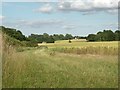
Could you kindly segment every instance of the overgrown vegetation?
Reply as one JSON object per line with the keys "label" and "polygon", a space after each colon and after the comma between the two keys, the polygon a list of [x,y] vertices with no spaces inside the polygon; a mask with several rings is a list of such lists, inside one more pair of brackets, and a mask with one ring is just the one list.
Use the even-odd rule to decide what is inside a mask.
{"label": "overgrown vegetation", "polygon": [[[90,42],[75,40],[71,40],[72,43],[69,43],[69,40],[66,40],[56,41],[53,43],[43,43],[36,47],[33,47],[34,41],[30,40],[20,40],[11,36],[10,37],[7,33],[3,33],[2,58],[2,80],[3,88],[117,88],[118,86],[118,51],[117,53],[118,47],[118,42]],[[27,47],[31,44],[28,42],[33,42],[32,47]],[[28,43],[28,45],[25,44]]]}
{"label": "overgrown vegetation", "polygon": [[16,39],[20,41],[24,41],[25,42],[27,46],[37,46],[37,43],[41,43],[44,42],[49,43],[53,43],[58,40],[69,40],[69,42],[71,43],[70,39],[71,40],[72,39],[87,39],[89,41],[119,41],[120,39],[120,31],[118,30],[117,30],[114,32],[110,30],[104,30],[102,33],[101,31],[96,34],[89,34],[87,37],[73,36],[70,34],[62,35],[64,34],[56,34],[50,35],[46,33],[43,33],[43,35],[36,34],[32,34],[27,37],[25,35],[24,36],[20,30],[18,30],[10,28],[6,28],[3,26],[0,27],[1,29],[1,30],[9,36]]}
{"label": "overgrown vegetation", "polygon": [[21,46],[30,47],[34,47],[38,46],[37,43],[38,42],[30,41],[26,36],[25,38],[25,34],[24,36],[21,31],[14,29],[10,28],[6,28],[2,26],[0,27],[0,31],[2,31],[4,39],[5,39],[6,43],[10,44],[8,45],[17,46]]}
{"label": "overgrown vegetation", "polygon": [[88,46],[90,47],[85,47],[79,48],[81,47],[75,48],[74,47],[68,48],[54,48],[51,50],[56,51],[63,53],[76,54],[81,55],[82,54],[86,55],[85,54],[100,55],[118,55],[118,48],[116,47],[96,47]]}
{"label": "overgrown vegetation", "polygon": [[118,86],[118,66],[117,59],[118,59],[116,55],[109,56],[101,55],[80,55],[72,54],[57,53],[56,51],[52,51],[46,48],[46,46],[40,46],[42,47],[36,49],[26,50],[23,52],[17,52],[12,49],[9,49],[11,52],[8,54],[5,53],[3,59],[3,88],[50,88],[117,88]]}

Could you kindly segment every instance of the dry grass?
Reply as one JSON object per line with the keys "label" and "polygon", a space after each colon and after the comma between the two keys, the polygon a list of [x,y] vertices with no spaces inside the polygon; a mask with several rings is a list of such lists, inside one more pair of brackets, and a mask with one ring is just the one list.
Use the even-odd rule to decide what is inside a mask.
{"label": "dry grass", "polygon": [[[3,43],[4,44],[4,50],[2,60],[3,58],[3,78],[3,88],[117,88],[118,86],[118,59],[117,55],[113,55],[109,56],[105,55],[94,55],[96,54],[91,55],[89,54],[79,55],[72,53],[66,54],[68,53],[61,53],[56,50],[52,51],[48,45],[48,49],[42,48],[33,48],[29,50],[25,50],[21,52],[17,52],[13,47]],[[75,50],[76,52],[76,48],[72,50],[74,51]],[[70,47],[68,50],[69,51]]]}
{"label": "dry grass", "polygon": [[28,88],[53,88],[58,88],[56,87],[63,88],[76,88],[74,87],[83,88],[107,88],[105,87],[114,88],[119,86],[117,85],[118,79],[118,72],[117,67],[118,69],[117,62],[117,56],[109,56],[83,55],[77,55],[58,53],[57,52],[53,55],[49,54],[51,53],[51,51],[43,50],[40,49],[36,50],[31,50],[22,52],[18,52],[11,55],[3,59],[6,60],[3,65],[3,87],[12,88],[23,88],[21,87]]}
{"label": "dry grass", "polygon": [[0,90],[2,87],[2,33],[0,31]]}

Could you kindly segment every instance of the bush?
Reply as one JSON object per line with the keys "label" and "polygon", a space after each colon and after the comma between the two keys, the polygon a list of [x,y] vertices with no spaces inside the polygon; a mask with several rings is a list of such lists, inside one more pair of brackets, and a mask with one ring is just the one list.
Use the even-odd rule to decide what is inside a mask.
{"label": "bush", "polygon": [[37,47],[39,45],[35,42],[29,41],[24,41],[26,45],[26,47]]}

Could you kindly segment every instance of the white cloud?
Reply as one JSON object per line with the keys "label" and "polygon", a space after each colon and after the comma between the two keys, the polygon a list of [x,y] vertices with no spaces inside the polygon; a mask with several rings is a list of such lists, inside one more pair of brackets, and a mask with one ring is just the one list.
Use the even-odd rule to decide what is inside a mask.
{"label": "white cloud", "polygon": [[57,4],[57,9],[54,5],[53,7],[50,3],[45,4],[41,7],[33,11],[45,13],[50,13],[54,11],[62,11],[67,12],[65,11],[69,12],[67,11],[72,12],[70,11],[82,12],[83,14],[85,13],[86,15],[90,13],[91,15],[91,12],[95,12],[93,13],[102,11],[105,12],[110,13],[114,14],[113,13],[117,14],[118,10],[117,11],[118,7],[118,3],[120,0],[61,0],[63,1],[58,1]]}
{"label": "white cloud", "polygon": [[58,9],[64,11],[71,11],[86,12],[90,12],[93,11],[91,12],[95,11],[98,12],[99,11],[114,12],[117,10],[118,6],[118,4],[119,0],[73,0],[75,1],[72,0],[71,1],[65,2],[63,1],[58,4]]}
{"label": "white cloud", "polygon": [[54,26],[63,24],[64,23],[60,20],[42,20],[30,21],[24,20],[20,20],[16,23],[22,26],[27,26],[31,27],[38,28],[49,26]]}
{"label": "white cloud", "polygon": [[76,26],[74,25],[65,25],[61,28],[68,30],[71,30],[76,28]]}
{"label": "white cloud", "polygon": [[81,12],[84,14],[85,12],[85,15],[90,14],[92,13],[90,12],[99,12],[101,11],[106,12],[111,14],[112,13],[117,14],[118,10],[117,11],[118,7],[118,3],[120,0],[62,0],[57,2],[57,7],[53,6],[49,3],[45,4],[41,7],[37,9],[33,10],[37,12],[48,13],[59,11],[70,12],[72,11]]}
{"label": "white cloud", "polygon": [[49,4],[45,4],[45,5],[33,11],[45,13],[51,13],[53,11],[53,7]]}

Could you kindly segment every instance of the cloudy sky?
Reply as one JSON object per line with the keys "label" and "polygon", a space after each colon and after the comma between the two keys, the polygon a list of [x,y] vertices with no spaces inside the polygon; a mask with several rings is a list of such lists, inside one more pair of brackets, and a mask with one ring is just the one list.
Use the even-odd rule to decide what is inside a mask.
{"label": "cloudy sky", "polygon": [[31,0],[31,2],[2,2],[2,5],[0,5],[0,8],[2,8],[2,12],[0,15],[0,20],[4,26],[15,28],[22,31],[25,35],[29,35],[32,33],[43,34],[41,33],[58,34],[64,34],[69,33],[73,35],[80,35],[82,36],[87,35],[90,33],[95,33],[99,31],[101,31],[105,29],[112,29],[113,31],[117,30],[118,26],[118,0],[79,0],[69,1],[71,0],[64,2],[66,1],[47,2],[37,2],[39,1],[34,2]]}

